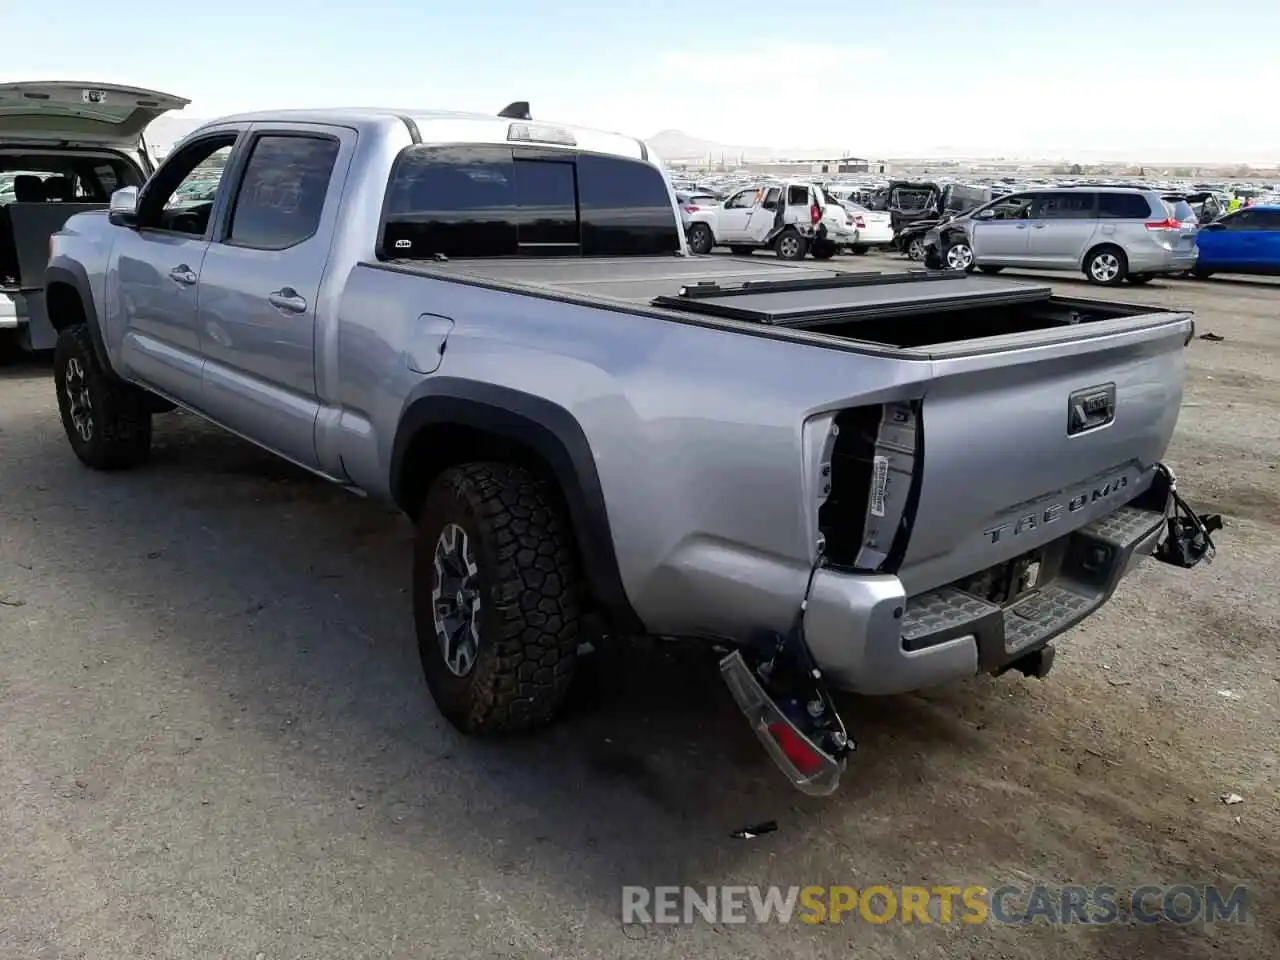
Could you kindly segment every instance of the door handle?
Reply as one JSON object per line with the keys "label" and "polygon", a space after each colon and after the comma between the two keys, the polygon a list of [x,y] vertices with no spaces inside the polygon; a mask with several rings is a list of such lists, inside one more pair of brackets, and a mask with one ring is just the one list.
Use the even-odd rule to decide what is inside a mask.
{"label": "door handle", "polygon": [[291,287],[286,286],[269,294],[268,299],[269,303],[279,309],[293,313],[302,313],[306,311],[308,306],[306,299],[301,296]]}
{"label": "door handle", "polygon": [[1025,224],[1018,224],[1015,229],[1023,230],[1027,229],[1027,225]]}
{"label": "door handle", "polygon": [[183,285],[194,285],[197,281],[197,275],[187,265],[183,264],[170,270],[168,275],[172,280]]}
{"label": "door handle", "polygon": [[1041,224],[1032,224],[1033,228],[1039,230],[1045,228],[1045,224],[1039,223]]}

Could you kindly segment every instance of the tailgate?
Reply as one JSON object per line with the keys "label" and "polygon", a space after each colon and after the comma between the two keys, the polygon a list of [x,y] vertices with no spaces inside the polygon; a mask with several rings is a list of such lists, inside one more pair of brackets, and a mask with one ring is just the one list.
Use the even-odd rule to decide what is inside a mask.
{"label": "tailgate", "polygon": [[185,98],[146,89],[113,84],[60,81],[0,82],[0,140],[37,141],[63,141],[98,144],[126,148],[136,147],[145,128],[165,112],[182,109],[191,102]]}
{"label": "tailgate", "polygon": [[931,589],[1015,558],[1116,510],[1146,489],[1175,429],[1181,403],[1185,346],[1193,327],[1187,314],[1163,314],[1118,332],[1088,331],[1079,339],[974,355],[938,359],[922,407],[923,454],[917,508],[899,573],[909,594]]}

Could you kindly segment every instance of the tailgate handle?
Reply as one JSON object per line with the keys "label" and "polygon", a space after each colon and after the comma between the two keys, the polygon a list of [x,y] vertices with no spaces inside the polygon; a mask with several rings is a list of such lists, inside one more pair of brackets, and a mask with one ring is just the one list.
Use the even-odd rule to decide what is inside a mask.
{"label": "tailgate handle", "polygon": [[1068,437],[1093,430],[1111,423],[1115,419],[1116,405],[1116,388],[1114,382],[1077,390],[1070,395],[1068,403]]}

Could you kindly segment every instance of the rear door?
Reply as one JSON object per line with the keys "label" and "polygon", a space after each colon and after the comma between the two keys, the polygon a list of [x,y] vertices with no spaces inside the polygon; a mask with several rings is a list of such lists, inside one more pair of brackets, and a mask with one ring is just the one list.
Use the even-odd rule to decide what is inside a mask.
{"label": "rear door", "polygon": [[1066,190],[1040,193],[1031,208],[1026,259],[1028,263],[1057,268],[1071,268],[1080,264],[1096,228],[1097,194],[1089,191]]}
{"label": "rear door", "polygon": [[177,96],[141,88],[102,83],[92,84],[58,81],[0,83],[0,141],[50,141],[111,146],[120,149],[137,149],[146,126],[166,112],[183,109],[191,101]]}
{"label": "rear door", "polygon": [[317,301],[356,134],[351,129],[299,123],[253,124],[233,175],[234,185],[200,272],[198,322],[204,359],[204,407],[215,420],[307,466],[318,467],[314,433],[319,407],[316,388],[315,347]]}

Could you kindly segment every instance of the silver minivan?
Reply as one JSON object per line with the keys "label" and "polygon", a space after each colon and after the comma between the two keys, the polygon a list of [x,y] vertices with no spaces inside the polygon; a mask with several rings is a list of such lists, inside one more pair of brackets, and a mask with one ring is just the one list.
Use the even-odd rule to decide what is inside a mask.
{"label": "silver minivan", "polygon": [[938,225],[925,238],[925,264],[933,269],[980,270],[994,274],[1005,267],[1082,271],[1090,282],[1105,285],[1146,282],[1155,276],[1183,274],[1196,266],[1197,218],[1185,202],[1167,202],[1159,191],[1137,188],[1082,185],[1078,187],[1039,188],[1007,195]]}

